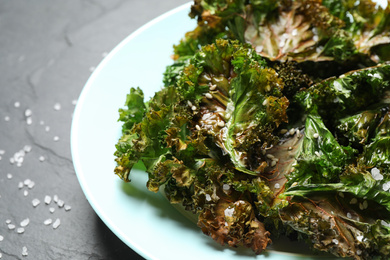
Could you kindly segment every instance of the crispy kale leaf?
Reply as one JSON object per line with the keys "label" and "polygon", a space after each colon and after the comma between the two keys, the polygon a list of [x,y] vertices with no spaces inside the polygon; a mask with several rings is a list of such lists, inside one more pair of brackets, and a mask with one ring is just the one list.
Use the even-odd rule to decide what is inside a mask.
{"label": "crispy kale leaf", "polygon": [[274,167],[264,152],[278,142],[277,128],[282,124],[287,122],[288,99],[283,95],[283,83],[276,72],[248,45],[243,45],[236,41],[220,40],[205,46],[190,59],[182,58],[166,69],[164,80],[165,87],[144,105],[141,91],[132,89],[127,100],[138,100],[137,104],[126,104],[134,107],[134,111],[129,108],[125,117],[120,118],[124,121],[122,138],[118,142],[116,156],[117,165],[115,172],[126,181],[130,180],[130,171],[136,161],[143,161],[149,176],[147,187],[152,191],[157,191],[163,186],[167,196],[172,203],[181,203],[189,210],[199,214],[198,224],[204,232],[222,244],[233,246],[242,245],[253,249],[256,253],[260,253],[270,243],[269,234],[259,219],[257,205],[264,205],[272,201],[274,195],[272,191],[263,192],[268,186],[261,176]]}

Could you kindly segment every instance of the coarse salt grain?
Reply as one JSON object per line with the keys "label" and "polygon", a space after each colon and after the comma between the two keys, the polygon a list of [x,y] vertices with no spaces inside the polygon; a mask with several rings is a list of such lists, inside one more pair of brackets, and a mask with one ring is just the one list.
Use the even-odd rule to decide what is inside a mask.
{"label": "coarse salt grain", "polygon": [[25,111],[25,115],[26,117],[30,117],[32,114],[32,113],[31,109],[26,109]]}
{"label": "coarse salt grain", "polygon": [[46,219],[43,223],[44,225],[48,225],[52,224],[52,219],[50,218],[48,219]]}
{"label": "coarse salt grain", "polygon": [[28,186],[30,184],[31,180],[29,179],[25,179],[23,183],[24,183],[25,186]]}
{"label": "coarse salt grain", "polygon": [[65,205],[64,207],[65,211],[70,211],[71,210],[71,206],[69,205]]}
{"label": "coarse salt grain", "polygon": [[226,208],[224,212],[225,216],[230,217],[232,217],[234,213],[235,209],[233,208],[232,208],[228,207],[230,208]]}
{"label": "coarse salt grain", "polygon": [[26,246],[23,246],[22,249],[22,256],[27,256],[28,254],[28,250]]}
{"label": "coarse salt grain", "polygon": [[19,234],[20,234],[24,233],[25,229],[22,227],[18,227],[20,228],[17,228],[16,232]]}
{"label": "coarse salt grain", "polygon": [[5,116],[4,119],[6,122],[10,121],[10,117],[9,116]]}
{"label": "coarse salt grain", "polygon": [[30,145],[25,145],[23,148],[24,151],[28,153],[29,152],[33,149],[32,148]]}
{"label": "coarse salt grain", "polygon": [[210,93],[206,93],[205,96],[206,98],[211,99],[213,98],[212,94]]}
{"label": "coarse salt grain", "polygon": [[77,104],[77,100],[72,100],[72,105],[76,105]]}
{"label": "coarse salt grain", "polygon": [[24,194],[23,192],[24,196],[26,196],[28,195],[28,191],[26,190],[24,190]]}
{"label": "coarse salt grain", "polygon": [[48,132],[50,131],[50,126],[45,126],[45,131]]}
{"label": "coarse salt grain", "polygon": [[45,158],[44,156],[40,156],[39,159],[40,162],[42,162],[46,159]]}
{"label": "coarse salt grain", "polygon": [[25,186],[24,185],[23,182],[19,182],[18,184],[18,188],[21,189]]}
{"label": "coarse salt grain", "polygon": [[27,117],[26,120],[27,125],[31,125],[32,123],[32,118],[31,117]]}
{"label": "coarse salt grain", "polygon": [[35,186],[35,182],[33,181],[32,181],[27,185],[29,189],[31,189]]}
{"label": "coarse salt grain", "polygon": [[59,111],[61,108],[61,104],[59,103],[55,103],[53,108],[55,109],[53,110]]}
{"label": "coarse salt grain", "polygon": [[27,219],[22,220],[20,224],[21,227],[26,227],[30,222],[29,218],[25,218]]}
{"label": "coarse salt grain", "polygon": [[383,175],[381,174],[379,169],[375,167],[371,169],[371,173],[372,177],[376,180],[383,180]]}
{"label": "coarse salt grain", "polygon": [[57,204],[58,206],[58,207],[62,208],[64,205],[64,201],[62,200],[58,200]]}
{"label": "coarse salt grain", "polygon": [[8,229],[11,230],[15,229],[16,226],[13,224],[8,224]]}
{"label": "coarse salt grain", "polygon": [[9,220],[8,218],[5,222],[7,223],[5,224],[10,224],[11,222],[10,218]]}
{"label": "coarse salt grain", "polygon": [[222,190],[226,190],[225,191],[230,189],[230,185],[228,184],[223,184],[222,188],[224,189]]}
{"label": "coarse salt grain", "polygon": [[19,108],[20,106],[20,102],[16,101],[14,104],[15,109],[16,108]]}
{"label": "coarse salt grain", "polygon": [[55,212],[55,208],[54,207],[50,207],[49,209],[50,213],[54,213]]}
{"label": "coarse salt grain", "polygon": [[319,136],[319,134],[318,133],[314,133],[313,136],[316,140]]}
{"label": "coarse salt grain", "polygon": [[54,136],[53,139],[55,141],[59,141],[59,137],[58,136]]}
{"label": "coarse salt grain", "polygon": [[0,155],[4,155],[5,154],[5,150],[0,150]]}
{"label": "coarse salt grain", "polygon": [[58,195],[54,195],[53,198],[54,202],[57,203],[59,198],[58,199]]}
{"label": "coarse salt grain", "polygon": [[385,191],[388,191],[390,188],[390,181],[388,182],[387,182],[382,185],[382,189]]}
{"label": "coarse salt grain", "polygon": [[57,229],[60,225],[61,223],[59,218],[57,218],[53,224],[53,229]]}
{"label": "coarse salt grain", "polygon": [[275,183],[275,186],[274,184],[275,189],[279,189],[280,188],[280,184],[279,183]]}
{"label": "coarse salt grain", "polygon": [[40,203],[39,199],[36,199],[36,198],[32,200],[32,203],[33,207],[37,207]]}
{"label": "coarse salt grain", "polygon": [[47,204],[47,205],[51,203],[51,199],[52,200],[50,196],[46,195],[44,199],[45,204]]}
{"label": "coarse salt grain", "polygon": [[4,238],[1,234],[0,237],[0,242],[4,240]]}
{"label": "coarse salt grain", "polygon": [[7,173],[7,177],[8,179],[12,179],[12,177],[13,177],[11,173]]}

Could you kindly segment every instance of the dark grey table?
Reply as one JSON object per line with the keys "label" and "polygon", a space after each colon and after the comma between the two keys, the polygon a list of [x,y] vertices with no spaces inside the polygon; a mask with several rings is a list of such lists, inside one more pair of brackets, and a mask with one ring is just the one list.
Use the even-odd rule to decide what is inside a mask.
{"label": "dark grey table", "polygon": [[130,0],[126,1],[114,0],[1,0],[0,5],[0,195],[0,259],[143,259],[114,235],[97,216],[86,199],[80,187],[72,164],[70,148],[70,131],[73,111],[79,95],[85,83],[93,70],[107,53],[123,39],[142,25],[161,14],[189,1],[187,0]]}

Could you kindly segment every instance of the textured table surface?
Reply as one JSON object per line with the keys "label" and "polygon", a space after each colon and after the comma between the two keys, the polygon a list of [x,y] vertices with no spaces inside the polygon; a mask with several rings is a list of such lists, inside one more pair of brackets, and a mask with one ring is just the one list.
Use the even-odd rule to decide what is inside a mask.
{"label": "textured table surface", "polygon": [[145,0],[141,1],[99,0],[72,0],[68,1],[52,0],[2,0],[0,4],[0,192],[0,259],[143,259],[114,235],[99,218],[88,203],[80,187],[73,166],[70,149],[70,131],[73,111],[79,95],[90,74],[108,52],[127,36],[148,21],[188,1],[184,0]]}

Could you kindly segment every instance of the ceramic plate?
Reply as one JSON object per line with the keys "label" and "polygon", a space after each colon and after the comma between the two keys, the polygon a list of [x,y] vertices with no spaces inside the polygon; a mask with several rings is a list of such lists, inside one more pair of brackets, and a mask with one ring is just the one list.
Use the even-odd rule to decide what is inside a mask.
{"label": "ceramic plate", "polygon": [[256,257],[251,250],[239,250],[220,246],[209,237],[203,234],[194,222],[185,217],[166,200],[162,194],[149,192],[145,186],[147,174],[140,170],[132,170],[132,183],[124,183],[113,173],[115,144],[120,136],[121,124],[117,122],[119,108],[123,107],[129,88],[139,86],[144,90],[146,100],[162,87],[162,74],[166,66],[172,63],[170,56],[173,51],[172,45],[178,43],[186,32],[195,28],[196,23],[188,17],[191,4],[185,4],[153,20],[132,34],[117,46],[98,66],[87,82],[79,98],[73,118],[71,137],[71,146],[74,165],[81,186],[89,202],[102,220],[120,239],[144,258],[157,260],[194,259],[232,260],[241,259],[266,259],[270,260],[291,259],[314,259],[314,257],[292,254],[288,252],[304,252],[306,246],[285,241],[276,241],[271,249]]}

